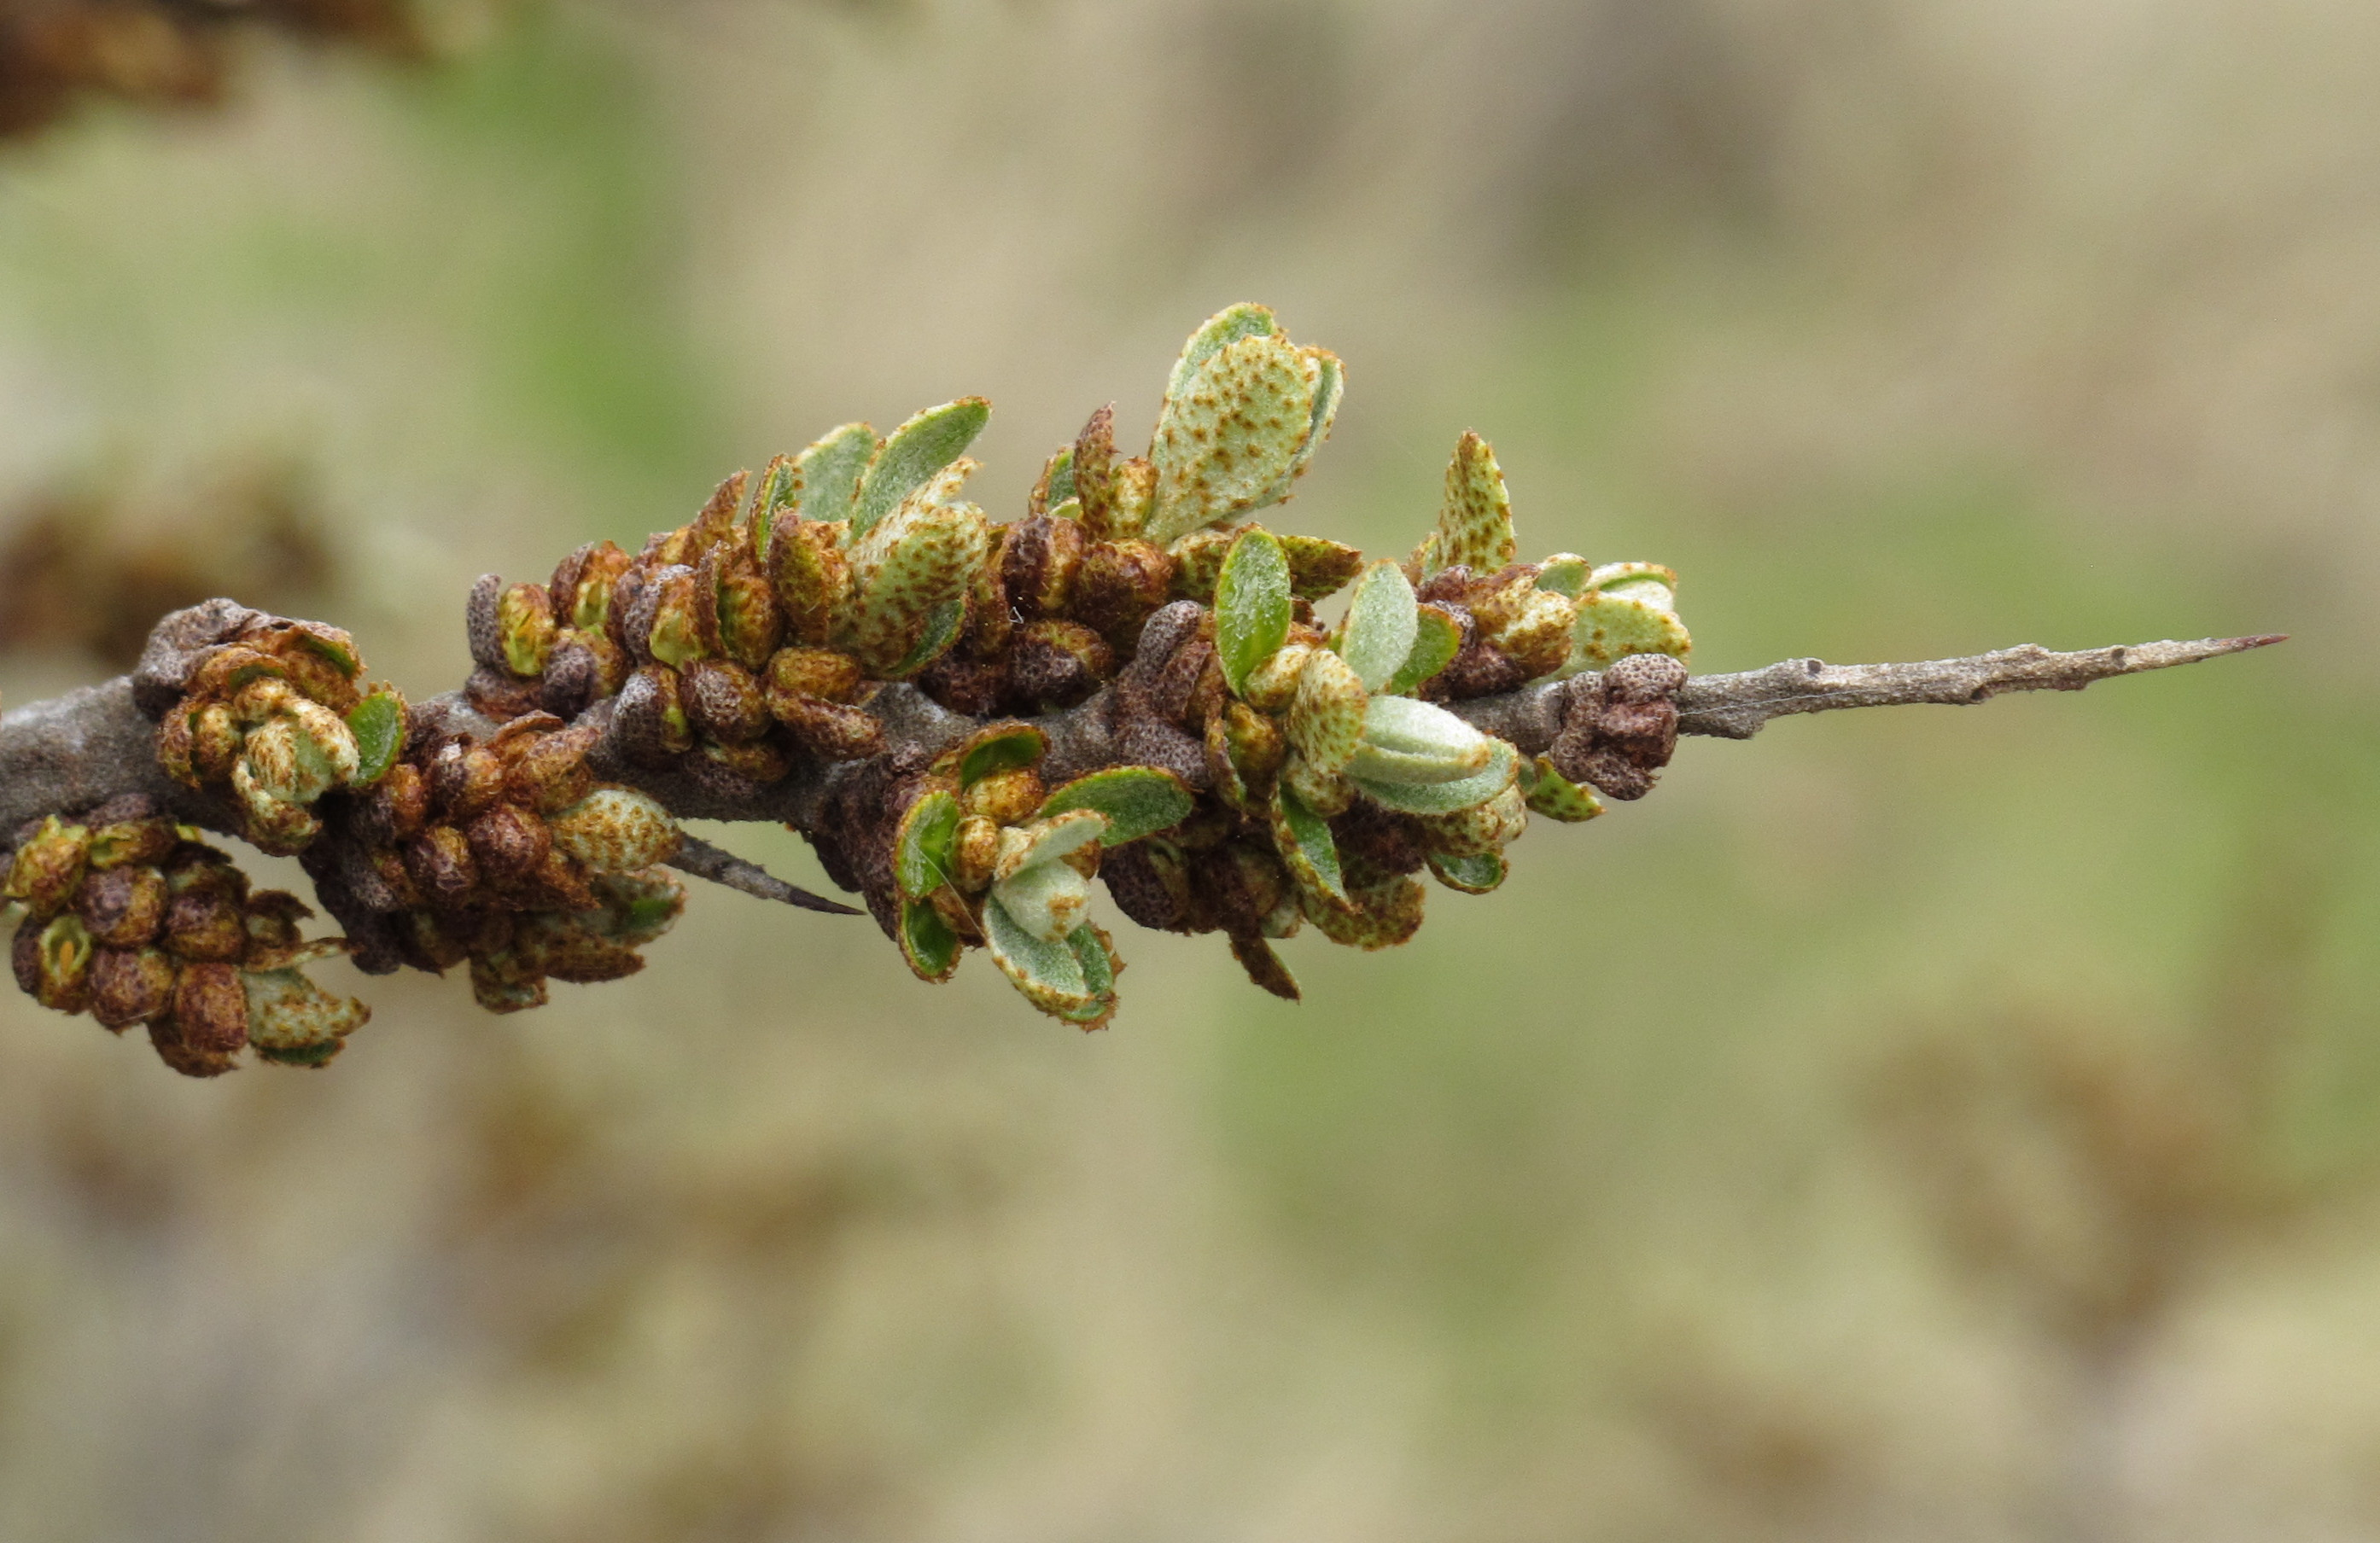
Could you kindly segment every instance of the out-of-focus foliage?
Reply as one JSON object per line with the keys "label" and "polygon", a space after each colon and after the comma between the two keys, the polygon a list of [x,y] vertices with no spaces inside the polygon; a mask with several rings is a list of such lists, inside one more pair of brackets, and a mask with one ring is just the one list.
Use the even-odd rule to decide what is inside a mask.
{"label": "out-of-focus foliage", "polygon": [[[1094,400],[1222,302],[1262,294],[1346,359],[1354,388],[1298,526],[1368,549],[1402,549],[1460,429],[1487,433],[1545,547],[1656,551],[1694,577],[1697,669],[2279,629],[2297,639],[2249,663],[1957,714],[1836,715],[1682,753],[1656,802],[1603,816],[1390,956],[1286,946],[1309,1005],[1261,1000],[1205,949],[1154,941],[1135,954],[1127,1017],[1089,1042],[1011,1011],[1004,983],[969,973],[930,995],[837,922],[707,895],[642,976],[494,1023],[427,986],[386,993],[339,1079],[137,1080],[102,1035],[18,1005],[0,1014],[0,1533],[14,1537],[720,1538],[724,1537],[1970,1538],[2358,1537],[2380,1528],[2372,1140],[2380,1098],[2372,573],[2380,561],[2380,426],[2373,410],[2380,15],[2339,1],[1980,8],[1939,0],[1618,3],[636,5],[552,5],[418,79],[267,51],[243,106],[175,128],[94,115],[0,169],[0,479],[32,488],[128,441],[167,466],[228,443],[307,447],[359,637],[395,681],[449,681],[468,669],[447,595],[678,513],[687,488],[813,431],[985,389],[1002,407],[973,452],[1015,488]],[[6,658],[11,701],[60,683],[58,661]]]}

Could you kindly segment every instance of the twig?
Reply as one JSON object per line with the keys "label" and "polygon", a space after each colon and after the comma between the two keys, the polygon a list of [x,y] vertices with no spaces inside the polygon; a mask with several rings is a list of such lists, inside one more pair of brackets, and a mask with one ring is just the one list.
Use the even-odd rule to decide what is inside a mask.
{"label": "twig", "polygon": [[676,856],[668,860],[668,866],[750,896],[829,914],[861,915],[863,911],[797,887],[766,872],[762,867],[706,841],[687,836]]}

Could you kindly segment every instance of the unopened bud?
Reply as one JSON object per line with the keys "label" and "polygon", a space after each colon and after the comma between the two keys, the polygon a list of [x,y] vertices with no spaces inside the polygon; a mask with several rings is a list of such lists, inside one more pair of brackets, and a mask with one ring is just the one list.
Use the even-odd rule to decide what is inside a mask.
{"label": "unopened bud", "polygon": [[228,1056],[247,1044],[249,1025],[246,994],[237,967],[227,963],[195,963],[185,965],[178,973],[173,1002],[172,1017],[177,1039],[187,1047],[203,1056]]}
{"label": "unopened bud", "polygon": [[1072,617],[1098,632],[1120,650],[1131,649],[1144,622],[1171,596],[1175,562],[1163,549],[1144,540],[1095,541],[1086,551],[1076,575]]}
{"label": "unopened bud", "polygon": [[663,766],[693,747],[695,737],[681,701],[677,672],[664,667],[648,665],[636,671],[622,689],[613,713],[613,730],[622,750],[634,761],[649,766]]}
{"label": "unopened bud", "polygon": [[1010,525],[1003,537],[1000,561],[1000,574],[1010,602],[1026,618],[1064,615],[1074,594],[1075,581],[1089,542],[1080,520],[1039,514]]}
{"label": "unopened bud", "polygon": [[475,897],[479,883],[477,865],[465,833],[450,825],[430,826],[406,846],[406,869],[427,902],[451,910],[469,903]]}
{"label": "unopened bud", "polygon": [[90,1012],[99,1023],[115,1031],[136,1023],[152,1021],[170,1011],[177,975],[176,962],[161,949],[151,947],[123,949],[102,947],[94,953],[90,978]]}
{"label": "unopened bud", "polygon": [[758,739],[771,727],[770,711],[759,686],[742,666],[723,659],[704,659],[688,663],[679,673],[679,694],[690,728],[698,734],[724,745],[742,745]]}
{"label": "unopened bud", "polygon": [[820,760],[845,761],[864,759],[879,753],[884,748],[881,722],[862,708],[832,703],[807,696],[776,696],[771,699],[771,709],[803,750]]}
{"label": "unopened bud", "polygon": [[965,813],[981,815],[1002,826],[1020,823],[1040,807],[1047,794],[1041,778],[1032,767],[1012,767],[980,778],[962,794],[962,806]]}
{"label": "unopened bud", "polygon": [[[650,613],[643,635],[645,649],[655,661],[674,669],[712,653],[698,615],[697,573],[690,566],[675,565],[661,569],[651,576],[640,597],[639,610]],[[634,628],[640,617],[632,614],[629,624]]]}
{"label": "unopened bud", "polygon": [[90,830],[81,825],[69,825],[54,815],[44,818],[38,828],[18,846],[0,896],[24,903],[35,918],[45,921],[67,906],[83,879],[90,845]]}
{"label": "unopened bud", "polygon": [[295,968],[247,972],[241,979],[246,996],[248,1042],[262,1059],[285,1065],[317,1067],[324,1065],[338,1052],[346,1036],[370,1019],[370,1008],[356,999],[332,995]]}
{"label": "unopened bud", "polygon": [[1335,652],[1318,648],[1308,657],[1286,718],[1287,738],[1317,773],[1334,774],[1345,769],[1355,754],[1364,737],[1368,696],[1352,667]]}
{"label": "unopened bud", "polygon": [[1317,651],[1311,645],[1289,642],[1249,672],[1243,685],[1242,697],[1260,712],[1276,714],[1287,711],[1295,696],[1300,678]]}
{"label": "unopened bud", "polygon": [[771,579],[783,609],[788,636],[795,643],[821,647],[832,642],[849,610],[852,588],[849,561],[841,547],[846,523],[803,520],[791,512],[776,516],[771,546]]}
{"label": "unopened bud", "polygon": [[979,892],[990,883],[1000,852],[1002,833],[1000,823],[981,814],[968,814],[961,819],[953,845],[953,881],[959,889],[970,893]]}
{"label": "unopened bud", "polygon": [[1028,624],[1014,642],[1008,675],[1015,693],[1039,711],[1051,711],[1073,705],[1089,696],[1115,672],[1115,651],[1099,633],[1078,622],[1045,618]]}
{"label": "unopened bud", "polygon": [[435,806],[447,820],[467,821],[497,802],[503,795],[506,782],[506,769],[498,753],[484,745],[457,741],[441,747],[429,770],[429,789]]}
{"label": "unopened bud", "polygon": [[502,667],[516,677],[528,678],[540,675],[545,668],[556,631],[550,591],[546,585],[521,583],[505,588],[497,605],[497,627]]}
{"label": "unopened bud", "polygon": [[751,567],[748,556],[721,548],[706,559],[705,573],[711,575],[715,631],[722,652],[747,670],[760,670],[778,645],[784,629],[783,612],[769,582]]}
{"label": "unopened bud", "polygon": [[555,845],[597,874],[619,874],[661,862],[675,853],[684,838],[662,806],[645,795],[625,789],[600,789],[577,803],[555,814],[549,821]]}
{"label": "unopened bud", "polygon": [[89,933],[79,917],[69,913],[43,922],[30,916],[19,926],[12,949],[12,963],[18,985],[42,1006],[66,1013],[79,1013],[87,1006],[90,971],[94,946]]}
{"label": "unopened bud", "polygon": [[75,894],[75,910],[97,944],[113,948],[134,948],[152,943],[161,928],[168,898],[164,875],[152,866],[114,868],[88,874]]}

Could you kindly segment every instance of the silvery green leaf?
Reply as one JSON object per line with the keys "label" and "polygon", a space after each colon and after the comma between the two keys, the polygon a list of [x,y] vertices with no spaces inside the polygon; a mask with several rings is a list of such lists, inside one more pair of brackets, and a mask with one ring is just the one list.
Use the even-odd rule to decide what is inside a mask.
{"label": "silvery green leaf", "polygon": [[1348,779],[1361,793],[1387,808],[1411,814],[1444,814],[1465,808],[1491,800],[1513,781],[1518,760],[1517,753],[1508,741],[1491,740],[1491,757],[1487,767],[1470,777],[1449,782],[1414,783],[1371,780],[1348,774]]}
{"label": "silvery green leaf", "polygon": [[1290,498],[1293,483],[1303,475],[1317,449],[1329,437],[1343,392],[1343,368],[1338,357],[1330,351],[1309,345],[1298,351],[1314,361],[1317,375],[1305,436],[1283,472],[1258,500],[1259,506],[1280,503]]}
{"label": "silvery green leaf", "polygon": [[976,732],[951,753],[949,766],[964,789],[996,772],[1033,765],[1046,753],[1048,741],[1042,730],[1028,723],[1008,722],[990,725]]}
{"label": "silvery green leaf", "polygon": [[950,790],[938,789],[921,795],[905,814],[896,837],[894,862],[895,883],[904,895],[920,900],[949,881],[952,869],[952,848],[961,815],[958,801]]}
{"label": "silvery green leaf", "polygon": [[1449,612],[1435,605],[1417,606],[1415,641],[1406,658],[1386,688],[1387,693],[1403,695],[1415,692],[1451,663],[1462,648],[1461,629]]}
{"label": "silvery green leaf", "polygon": [[948,980],[956,970],[963,952],[962,941],[933,905],[917,898],[903,898],[901,911],[900,942],[905,960],[919,978],[934,983]]}
{"label": "silvery green leaf", "polygon": [[1287,636],[1293,611],[1290,571],[1281,544],[1268,532],[1255,527],[1240,533],[1225,559],[1218,578],[1214,606],[1218,660],[1228,686],[1239,694],[1251,672],[1279,651]]}
{"label": "silvery green leaf", "polygon": [[1311,602],[1320,602],[1346,585],[1361,571],[1363,564],[1360,549],[1320,537],[1281,534],[1281,538],[1292,573],[1293,595]]}
{"label": "silvery green leaf", "polygon": [[1497,741],[1445,708],[1412,698],[1383,696],[1371,699],[1364,717],[1361,742],[1345,768],[1350,775],[1367,780],[1409,783],[1444,783],[1469,777],[1488,765]]}
{"label": "silvery green leaf", "polygon": [[1657,564],[1630,562],[1603,565],[1591,572],[1586,589],[1577,601],[1569,669],[1603,669],[1622,656],[1661,652],[1683,659],[1691,654],[1692,637],[1674,609],[1676,573]]}
{"label": "silvery green leaf", "polygon": [[1074,810],[1002,832],[1002,848],[994,870],[995,880],[1003,880],[1031,866],[1060,864],[1061,860],[1101,839],[1107,829],[1106,817],[1093,810]]}
{"label": "silvery green leaf", "polygon": [[851,517],[853,536],[863,536],[943,468],[963,454],[989,420],[990,404],[981,397],[969,397],[919,413],[903,424],[884,441],[861,480]]}
{"label": "silvery green leaf", "polygon": [[1384,561],[1368,565],[1356,584],[1350,601],[1339,651],[1368,693],[1384,691],[1411,656],[1416,640],[1417,608],[1413,586],[1397,563]]}
{"label": "silvery green leaf", "polygon": [[1078,872],[1061,862],[1030,862],[993,885],[990,894],[992,905],[1002,909],[1027,934],[1045,942],[1061,942],[1086,921],[1089,898],[1087,883]]}
{"label": "silvery green leaf", "polygon": [[1459,441],[1447,472],[1444,500],[1436,528],[1416,551],[1415,560],[1424,579],[1449,566],[1466,565],[1483,576],[1512,563],[1517,550],[1509,500],[1502,475],[1489,445],[1475,432],[1466,432]]}
{"label": "silvery green leaf", "polygon": [[1074,464],[1075,446],[1064,445],[1050,458],[1033,492],[1029,506],[1031,512],[1053,512],[1056,507],[1076,498]]}
{"label": "silvery green leaf", "polygon": [[1063,785],[1050,795],[1037,816],[1043,819],[1082,808],[1103,815],[1109,824],[1101,840],[1111,849],[1175,826],[1192,811],[1196,797],[1176,775],[1155,766],[1125,765],[1092,773]]}
{"label": "silvery green leaf", "polygon": [[1044,1011],[1055,1013],[1087,1004],[1093,996],[1076,954],[1062,941],[1047,941],[1023,929],[1002,906],[986,905],[983,914],[987,945],[1000,969]]}
{"label": "silvery green leaf", "polygon": [[1538,588],[1552,591],[1575,600],[1589,583],[1591,566],[1584,557],[1568,552],[1553,554],[1539,564],[1536,584]]}
{"label": "silvery green leaf", "polygon": [[1145,538],[1163,546],[1205,524],[1244,514],[1276,501],[1314,432],[1314,405],[1322,373],[1318,361],[1275,336],[1256,334],[1231,344],[1202,362],[1181,394],[1170,394],[1160,418],[1150,458],[1158,469],[1155,506],[1143,532]]}
{"label": "silvery green leaf", "polygon": [[1285,869],[1304,890],[1343,904],[1348,899],[1334,838],[1326,820],[1305,805],[1284,782],[1277,790],[1270,813],[1276,848]]}
{"label": "silvery green leaf", "polygon": [[1228,307],[1207,319],[1188,338],[1169,379],[1166,395],[1168,403],[1185,393],[1193,378],[1207,360],[1225,347],[1246,337],[1273,334],[1278,327],[1271,309],[1254,303],[1241,303]]}
{"label": "silvery green leaf", "polygon": [[1509,865],[1501,853],[1488,852],[1458,856],[1433,854],[1427,859],[1433,874],[1447,886],[1464,893],[1485,894],[1499,886],[1508,874]]}
{"label": "silvery green leaf", "polygon": [[863,422],[843,425],[806,448],[796,458],[789,507],[797,508],[803,519],[821,521],[847,520],[851,517],[861,480],[880,445],[870,426]]}

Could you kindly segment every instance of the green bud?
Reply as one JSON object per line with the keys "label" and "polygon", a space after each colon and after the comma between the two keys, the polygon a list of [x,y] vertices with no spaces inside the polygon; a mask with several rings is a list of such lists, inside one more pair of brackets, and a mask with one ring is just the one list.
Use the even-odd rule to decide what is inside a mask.
{"label": "green bud", "polygon": [[1591,571],[1591,564],[1577,553],[1556,553],[1537,565],[1536,586],[1575,600],[1585,589]]}
{"label": "green bud", "polygon": [[42,1006],[70,1014],[83,1011],[89,1001],[89,980],[95,946],[80,918],[64,913],[44,922],[30,915],[18,930],[12,961],[18,984]]}
{"label": "green bud", "polygon": [[542,675],[553,641],[555,625],[548,585],[523,583],[508,586],[498,602],[497,620],[499,642],[507,669],[516,676],[528,679]]}
{"label": "green bud", "polygon": [[713,651],[704,631],[697,595],[698,574],[692,567],[680,564],[659,569],[648,581],[655,592],[650,625],[645,642],[650,656],[661,664],[675,669]]}
{"label": "green bud", "polygon": [[44,922],[66,907],[83,880],[91,842],[91,832],[83,826],[67,824],[55,815],[46,816],[38,829],[18,849],[0,895],[7,899],[23,902],[35,919]]}
{"label": "green bud", "polygon": [[1249,674],[1239,693],[1245,703],[1262,713],[1279,714],[1286,711],[1293,700],[1300,680],[1309,660],[1318,650],[1305,643],[1288,643]]}
{"label": "green bud", "polygon": [[1107,817],[1090,810],[1075,810],[1002,832],[1000,850],[991,874],[996,884],[1014,876],[1029,867],[1057,864],[1099,841],[1107,831]]}
{"label": "green bud", "polygon": [[1283,867],[1306,897],[1344,904],[1347,898],[1335,839],[1323,814],[1309,807],[1285,780],[1276,793],[1269,814],[1275,846]]}
{"label": "green bud", "polygon": [[624,788],[601,789],[548,820],[554,845],[596,874],[621,874],[662,862],[676,852],[684,838],[663,807],[645,795]]}
{"label": "green bud", "polygon": [[1300,802],[1324,817],[1335,817],[1348,810],[1357,793],[1354,786],[1343,774],[1324,772],[1293,751],[1282,764],[1279,784],[1293,792]]}
{"label": "green bud", "polygon": [[1364,566],[1361,550],[1334,541],[1306,536],[1282,535],[1281,539],[1291,568],[1293,594],[1312,603],[1325,599],[1343,587],[1360,573]]}
{"label": "green bud", "polygon": [[1141,538],[1153,516],[1158,482],[1157,467],[1150,461],[1134,456],[1112,463],[1111,508],[1103,524],[1094,524],[1091,532],[1100,541],[1122,541]]}

